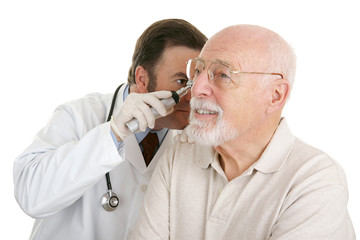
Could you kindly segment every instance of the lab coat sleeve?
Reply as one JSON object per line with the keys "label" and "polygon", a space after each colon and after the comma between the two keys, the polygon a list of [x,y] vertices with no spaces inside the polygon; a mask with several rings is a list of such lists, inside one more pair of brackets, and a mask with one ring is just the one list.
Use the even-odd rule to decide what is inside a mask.
{"label": "lab coat sleeve", "polygon": [[173,158],[173,147],[169,147],[160,160],[154,171],[144,199],[144,203],[139,216],[134,230],[131,234],[130,240],[155,239],[169,239],[170,234],[169,230],[170,226],[169,212],[170,206],[170,191],[171,173]]}
{"label": "lab coat sleeve", "polygon": [[82,101],[67,105],[61,106],[56,110],[46,126],[35,136],[33,143],[14,161],[14,174],[15,196],[22,209],[29,215],[36,218],[42,218],[53,214],[69,206],[82,196],[85,192],[103,177],[105,173],[111,170],[122,162],[122,149],[118,152],[111,136],[110,131],[110,124],[104,121],[107,109],[104,104],[97,104],[91,99],[90,104],[86,101]]}

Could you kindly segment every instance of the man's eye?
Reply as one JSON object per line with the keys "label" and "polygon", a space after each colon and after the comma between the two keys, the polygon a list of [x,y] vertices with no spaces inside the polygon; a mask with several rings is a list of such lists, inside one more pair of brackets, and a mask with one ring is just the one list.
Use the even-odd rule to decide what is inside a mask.
{"label": "man's eye", "polygon": [[224,73],[221,73],[219,74],[221,78],[230,78],[230,76],[228,76],[228,75]]}
{"label": "man's eye", "polygon": [[195,69],[194,72],[194,78],[196,78],[199,74],[200,76],[201,71],[199,69]]}
{"label": "man's eye", "polygon": [[187,79],[180,79],[176,80],[178,84],[182,86],[186,86],[186,85],[188,81]]}
{"label": "man's eye", "polygon": [[215,72],[214,74],[215,78],[220,79],[218,80],[223,79],[230,79],[230,74],[229,74],[225,72],[217,71],[219,72]]}

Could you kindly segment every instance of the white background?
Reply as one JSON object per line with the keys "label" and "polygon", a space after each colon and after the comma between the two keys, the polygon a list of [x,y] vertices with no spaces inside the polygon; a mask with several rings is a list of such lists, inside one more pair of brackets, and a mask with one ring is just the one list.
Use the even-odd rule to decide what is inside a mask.
{"label": "white background", "polygon": [[21,239],[28,239],[34,220],[23,213],[13,196],[12,166],[15,157],[30,144],[34,135],[46,122],[57,105],[92,92],[113,92],[118,84],[126,81],[135,42],[145,28],[155,21],[165,18],[183,18],[195,25],[209,37],[226,26],[242,23],[262,25],[279,33],[295,48],[298,59],[298,65],[293,94],[284,112],[293,133],[303,140],[325,151],[339,162],[347,174],[350,197],[348,208],[356,231],[359,235],[360,223],[360,194],[357,185],[360,180],[359,165],[360,105],[360,46],[360,1],[342,0],[335,1],[309,0],[296,1],[286,0],[258,1],[254,0],[182,1],[82,1],[71,0],[55,1],[21,1],[14,0],[0,2],[0,77],[1,81],[0,104],[1,116],[0,133],[2,158],[0,162],[1,203],[0,207],[1,217],[0,238]]}

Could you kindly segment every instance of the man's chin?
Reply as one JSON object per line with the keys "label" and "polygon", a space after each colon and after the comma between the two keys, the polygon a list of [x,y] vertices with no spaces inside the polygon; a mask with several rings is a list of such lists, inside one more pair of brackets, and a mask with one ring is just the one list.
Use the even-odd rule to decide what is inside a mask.
{"label": "man's chin", "polygon": [[212,124],[201,122],[203,121],[197,121],[193,119],[192,119],[190,123],[191,132],[192,132],[195,141],[202,145],[213,146],[215,147],[223,144],[224,143],[237,137],[238,134],[236,130],[223,122],[221,122],[216,124],[210,123]]}

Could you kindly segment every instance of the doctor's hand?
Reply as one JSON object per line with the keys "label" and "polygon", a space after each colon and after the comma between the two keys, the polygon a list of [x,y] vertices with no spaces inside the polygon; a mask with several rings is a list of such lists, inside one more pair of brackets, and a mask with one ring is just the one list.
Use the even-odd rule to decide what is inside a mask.
{"label": "doctor's hand", "polygon": [[155,124],[155,115],[151,112],[150,107],[153,107],[161,116],[165,116],[172,112],[173,108],[166,110],[165,106],[160,100],[164,98],[168,98],[172,96],[171,91],[156,91],[158,92],[144,93],[131,93],[128,95],[119,112],[116,116],[114,116],[112,121],[115,126],[112,126],[113,130],[120,139],[123,140],[129,135],[133,134],[126,125],[127,122],[134,118],[136,118],[139,124],[139,131],[145,131],[147,127],[154,128]]}
{"label": "doctor's hand", "polygon": [[179,134],[175,136],[175,140],[179,141],[183,143],[187,142],[190,143],[194,143],[195,141],[195,139],[191,131],[191,127],[189,126],[186,127],[186,128],[182,130]]}

